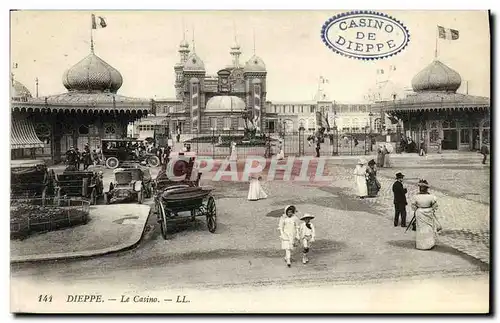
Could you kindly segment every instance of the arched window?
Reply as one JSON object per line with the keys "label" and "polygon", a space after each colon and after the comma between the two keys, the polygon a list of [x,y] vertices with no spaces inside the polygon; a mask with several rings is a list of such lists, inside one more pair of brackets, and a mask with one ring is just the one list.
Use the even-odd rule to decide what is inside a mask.
{"label": "arched window", "polygon": [[89,127],[86,125],[81,125],[78,130],[79,134],[82,135],[88,135],[89,133]]}
{"label": "arched window", "polygon": [[381,118],[378,118],[374,120],[374,127],[375,131],[380,133],[381,131],[382,133],[382,125]]}

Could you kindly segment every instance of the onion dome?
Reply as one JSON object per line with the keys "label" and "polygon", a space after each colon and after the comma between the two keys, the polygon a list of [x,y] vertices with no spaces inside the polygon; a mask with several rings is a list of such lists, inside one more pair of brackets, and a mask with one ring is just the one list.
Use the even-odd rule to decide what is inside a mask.
{"label": "onion dome", "polygon": [[123,83],[123,78],[119,71],[114,68],[93,53],[91,53],[86,57],[65,72],[63,76],[63,85],[70,91],[107,92],[116,93]]}
{"label": "onion dome", "polygon": [[247,61],[244,68],[244,72],[266,72],[266,69],[264,61],[259,57],[255,55]]}
{"label": "onion dome", "polygon": [[461,78],[459,73],[437,60],[435,60],[428,66],[418,73],[412,80],[412,87],[415,92],[430,91],[453,92],[457,91],[461,84]]}
{"label": "onion dome", "polygon": [[200,71],[205,72],[205,67],[203,61],[199,58],[197,54],[193,52],[187,59],[187,60],[184,65],[184,71]]}
{"label": "onion dome", "polygon": [[27,88],[26,86],[25,86],[21,83],[15,80],[13,80],[13,82],[11,85],[11,98],[31,98],[32,96],[30,92]]}
{"label": "onion dome", "polygon": [[235,96],[214,96],[207,101],[205,112],[240,112],[244,111],[246,106],[244,101],[240,98]]}

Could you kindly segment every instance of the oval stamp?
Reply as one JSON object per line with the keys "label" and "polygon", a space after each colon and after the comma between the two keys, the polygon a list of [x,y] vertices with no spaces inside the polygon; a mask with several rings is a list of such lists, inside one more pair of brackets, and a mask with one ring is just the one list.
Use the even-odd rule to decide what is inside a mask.
{"label": "oval stamp", "polygon": [[365,60],[381,59],[389,57],[398,53],[404,49],[409,43],[410,37],[408,30],[401,22],[385,14],[371,11],[352,11],[354,12],[343,13],[328,19],[324,24],[321,30],[321,36],[324,44],[335,52],[347,57]]}

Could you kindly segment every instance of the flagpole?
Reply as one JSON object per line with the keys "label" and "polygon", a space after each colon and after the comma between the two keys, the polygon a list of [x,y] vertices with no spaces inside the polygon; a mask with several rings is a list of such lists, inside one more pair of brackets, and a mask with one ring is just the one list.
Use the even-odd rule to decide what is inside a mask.
{"label": "flagpole", "polygon": [[95,17],[94,19],[94,14],[92,14],[91,17],[91,21],[90,38],[90,45],[91,53],[94,53],[94,49],[93,36],[93,24]]}
{"label": "flagpole", "polygon": [[436,61],[437,60],[438,54],[438,43],[439,33],[438,29],[440,28],[436,28],[436,32],[435,47],[435,53],[434,57]]}

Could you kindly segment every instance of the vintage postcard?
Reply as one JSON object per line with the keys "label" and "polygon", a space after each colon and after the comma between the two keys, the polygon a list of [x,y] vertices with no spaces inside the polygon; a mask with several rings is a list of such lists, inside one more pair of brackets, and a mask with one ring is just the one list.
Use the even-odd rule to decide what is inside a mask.
{"label": "vintage postcard", "polygon": [[10,140],[10,308],[11,313],[490,313],[490,142],[491,138],[490,13],[486,11],[357,10],[307,11],[11,11]]}

